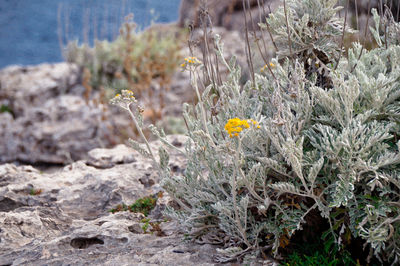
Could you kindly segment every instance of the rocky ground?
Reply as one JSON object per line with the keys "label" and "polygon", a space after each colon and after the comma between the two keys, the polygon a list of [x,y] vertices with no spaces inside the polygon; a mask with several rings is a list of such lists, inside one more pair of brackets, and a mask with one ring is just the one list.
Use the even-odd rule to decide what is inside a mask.
{"label": "rocky ground", "polygon": [[[152,226],[144,232],[145,223],[143,214],[126,211],[112,213],[108,211],[121,203],[131,203],[144,196],[157,195],[161,190],[157,173],[152,167],[150,159],[145,159],[135,151],[123,145],[119,145],[112,149],[95,149],[89,152],[88,159],[75,162],[60,169],[43,172],[31,166],[17,166],[13,164],[4,164],[0,166],[0,265],[165,265],[215,265],[214,258],[218,246],[208,245],[199,245],[185,239],[176,223],[163,216],[161,212],[171,201],[166,193],[159,197],[156,206],[147,217],[152,222],[160,223],[156,231]],[[170,168],[177,173],[183,171],[185,160],[171,150]],[[185,136],[175,135],[168,138],[177,146],[183,145]],[[160,143],[152,142],[151,146],[156,151]],[[259,264],[273,265],[273,261],[264,261]]]}
{"label": "rocky ground", "polygon": [[[156,207],[149,216],[152,221],[160,221],[160,230],[153,233],[143,233],[143,214],[124,211],[113,214],[108,211],[121,203],[132,203],[136,200],[145,196],[157,194],[161,189],[158,183],[158,177],[149,160],[143,158],[135,151],[123,145],[119,145],[112,149],[95,149],[89,152],[89,159],[78,161],[52,172],[43,172],[31,166],[16,166],[12,164],[4,164],[0,166],[0,265],[80,265],[84,264],[103,265],[212,265],[216,247],[208,245],[198,245],[185,241],[174,223],[165,219],[160,212],[168,201],[167,194],[158,199]],[[184,164],[184,159],[172,153],[171,169],[181,171]],[[179,146],[185,141],[183,136],[170,136],[171,140]],[[160,144],[155,142],[151,144],[155,148]]]}

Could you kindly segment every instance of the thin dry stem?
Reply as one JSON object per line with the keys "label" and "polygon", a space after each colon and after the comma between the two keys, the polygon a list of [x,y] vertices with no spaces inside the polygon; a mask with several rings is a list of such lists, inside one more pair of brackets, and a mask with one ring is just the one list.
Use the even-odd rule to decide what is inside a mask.
{"label": "thin dry stem", "polygon": [[247,17],[246,12],[247,14],[247,10],[245,0],[242,0],[244,17],[245,23],[245,28],[246,46],[246,54],[248,62],[248,64],[252,80],[253,84],[255,84],[255,80],[254,67],[252,59],[252,57],[250,45],[248,28]]}
{"label": "thin dry stem", "polygon": [[[280,51],[279,50],[272,35],[270,28],[268,23],[266,21],[265,25],[266,23],[267,30],[268,32],[274,47],[276,52]],[[267,15],[265,9],[265,5],[263,1],[262,5],[263,15],[266,19]],[[271,14],[271,9],[269,5],[268,4],[269,11]]]}
{"label": "thin dry stem", "polygon": [[362,47],[356,63],[355,63],[350,72],[351,73],[353,72],[357,65],[361,57],[367,41],[367,31],[369,22],[370,14],[370,8],[371,0],[369,0],[367,10],[368,10],[367,15],[367,19],[364,31],[364,45]]}
{"label": "thin dry stem", "polygon": [[340,61],[342,54],[344,39],[345,32],[347,23],[347,19],[349,6],[349,1],[351,0],[347,0],[347,6],[346,8],[344,22],[342,35],[341,39],[340,48],[341,52],[339,53],[339,57],[337,61],[337,63],[334,69],[335,70],[336,70]]}
{"label": "thin dry stem", "polygon": [[[266,18],[266,16],[264,8],[264,0],[263,3],[263,7],[261,7],[260,2],[260,0],[257,0],[258,8],[263,11],[263,12],[264,13],[259,12],[259,22],[262,23],[263,21],[261,13],[262,14],[263,14],[264,18]],[[260,32],[260,34],[264,50],[264,53],[267,54],[267,47],[266,42],[264,37],[264,33],[262,29]],[[267,30],[269,27],[269,25],[267,25]],[[276,52],[276,47],[275,50]],[[275,48],[275,45],[274,46]]]}
{"label": "thin dry stem", "polygon": [[[358,6],[358,1],[355,1],[355,5],[356,21],[356,30],[359,30],[359,21]],[[360,42],[360,38],[359,34],[357,34],[357,38],[358,42]]]}

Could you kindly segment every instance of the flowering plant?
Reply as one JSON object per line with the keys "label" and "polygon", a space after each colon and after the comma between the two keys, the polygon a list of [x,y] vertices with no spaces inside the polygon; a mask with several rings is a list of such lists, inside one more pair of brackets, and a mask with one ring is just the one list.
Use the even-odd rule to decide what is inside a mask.
{"label": "flowering plant", "polygon": [[[241,74],[234,57],[228,62],[223,56],[223,47],[216,35],[217,56],[230,72],[226,80],[213,80],[200,94],[198,72],[201,68],[208,72],[214,71],[199,63],[195,68],[188,68],[192,75],[192,83],[199,102],[194,106],[184,105],[184,116],[188,130],[188,140],[184,150],[180,150],[187,158],[187,167],[183,175],[175,175],[169,170],[167,151],[160,150],[159,167],[163,186],[179,205],[180,209],[168,208],[167,213],[178,220],[191,238],[200,243],[211,243],[224,245],[216,259],[220,262],[263,254],[269,252],[278,258],[281,251],[297,240],[325,237],[340,247],[345,247],[355,239],[360,239],[367,248],[365,257],[396,263],[400,260],[400,210],[399,206],[400,184],[400,143],[397,136],[400,128],[400,65],[400,26],[388,14],[382,22],[374,10],[375,28],[371,29],[378,45],[376,49],[368,51],[355,42],[346,55],[335,38],[346,31],[343,20],[338,17],[335,0],[286,0],[286,5],[268,17],[266,26],[281,49],[270,68],[261,75],[256,75],[242,87]],[[173,147],[158,130],[152,127],[153,132],[167,145]],[[192,57],[186,64],[196,64]],[[382,27],[386,35],[381,35]]]}

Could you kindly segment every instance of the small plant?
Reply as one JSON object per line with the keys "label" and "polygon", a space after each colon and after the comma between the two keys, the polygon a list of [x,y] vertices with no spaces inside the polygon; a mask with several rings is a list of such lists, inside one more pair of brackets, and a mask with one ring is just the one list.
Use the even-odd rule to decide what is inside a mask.
{"label": "small plant", "polygon": [[150,223],[150,219],[145,218],[143,219],[139,222],[143,223],[142,227],[141,227],[143,231],[146,235],[147,232],[147,228],[148,229],[150,225],[149,221]]}
{"label": "small plant", "polygon": [[[154,233],[158,236],[165,236],[165,234],[162,230],[160,226],[160,224],[163,222],[161,221],[152,222],[149,218],[145,218],[140,221],[142,223],[143,223],[142,227],[141,227],[144,233],[154,234]],[[151,229],[148,231],[146,230]]]}
{"label": "small plant", "polygon": [[126,211],[130,210],[129,209],[128,206],[123,203],[122,204],[118,204],[115,208],[110,209],[109,212],[113,213],[113,214],[117,212]]}
{"label": "small plant", "polygon": [[40,189],[31,188],[29,192],[29,195],[35,196],[40,195],[43,191],[44,190]]}
{"label": "small plant", "polygon": [[150,196],[148,197],[141,198],[135,201],[136,202],[132,204],[128,207],[130,211],[138,213],[142,213],[146,216],[148,216],[148,215],[152,209],[156,206],[157,198]]}
{"label": "small plant", "polygon": [[13,110],[7,105],[3,104],[0,106],[0,113],[4,113],[7,112],[13,115],[14,116]]}
{"label": "small plant", "polygon": [[158,197],[158,195],[156,196],[149,196],[141,198],[137,200],[132,204],[131,205],[127,205],[123,203],[118,205],[114,208],[113,208],[108,211],[114,214],[114,213],[124,211],[130,211],[136,213],[141,213],[147,216],[150,212],[156,205]]}

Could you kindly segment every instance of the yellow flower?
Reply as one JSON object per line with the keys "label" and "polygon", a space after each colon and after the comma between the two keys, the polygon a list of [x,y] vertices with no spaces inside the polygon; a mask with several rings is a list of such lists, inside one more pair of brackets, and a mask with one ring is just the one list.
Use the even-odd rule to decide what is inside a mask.
{"label": "yellow flower", "polygon": [[260,128],[259,122],[256,121],[252,119],[244,120],[242,120],[236,117],[236,118],[229,119],[225,125],[224,128],[227,132],[228,133],[230,138],[237,137],[240,135],[238,134],[244,130],[242,129],[246,129],[250,128],[249,122],[252,126],[258,129]]}
{"label": "yellow flower", "polygon": [[130,90],[126,90],[125,92],[127,95],[127,97],[131,98],[135,98],[133,95],[135,94]]}
{"label": "yellow flower", "polygon": [[261,128],[260,127],[259,123],[256,121],[252,119],[250,119],[250,120],[257,129]]}
{"label": "yellow flower", "polygon": [[250,127],[250,126],[247,120],[242,120],[236,117],[237,118],[229,119],[228,121],[225,125],[224,129],[226,130],[229,135],[229,137],[233,138],[233,136],[234,136],[238,137],[240,132],[244,129],[246,129]]}
{"label": "yellow flower", "polygon": [[183,68],[185,68],[189,66],[195,66],[193,67],[199,66],[202,62],[195,57],[187,57],[183,59],[185,60],[184,61],[180,66]]}
{"label": "yellow flower", "polygon": [[120,95],[120,93],[116,94],[114,98],[116,98],[120,100],[125,100],[123,101],[128,100],[135,99],[134,94],[135,93],[130,90],[122,90]]}
{"label": "yellow flower", "polygon": [[[269,67],[268,66],[267,64],[263,66],[260,70],[260,72],[262,72],[267,71],[265,70]],[[269,66],[272,68],[276,67],[275,66],[275,64],[271,62],[270,61]]]}

